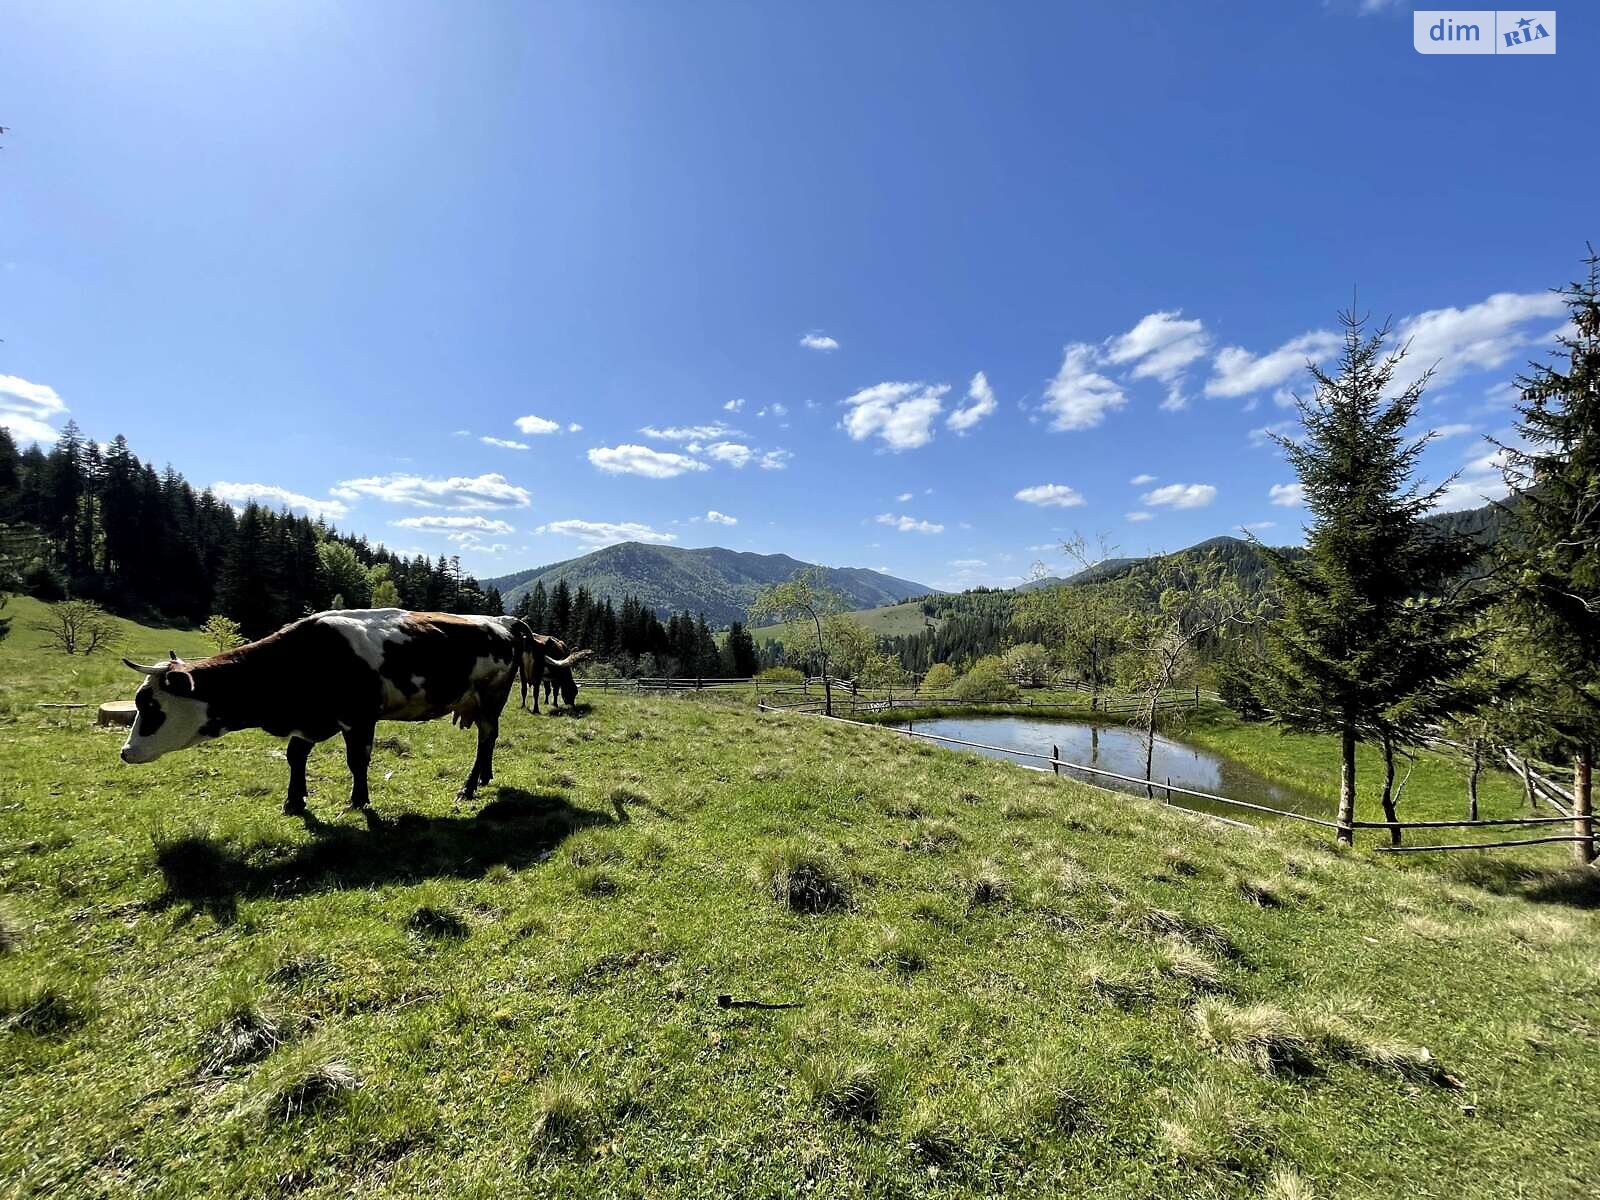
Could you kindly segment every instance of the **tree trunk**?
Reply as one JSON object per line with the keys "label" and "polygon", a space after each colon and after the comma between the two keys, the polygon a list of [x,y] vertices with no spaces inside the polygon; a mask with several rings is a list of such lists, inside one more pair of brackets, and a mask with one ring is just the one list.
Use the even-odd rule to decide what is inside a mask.
{"label": "tree trunk", "polygon": [[1573,807],[1575,833],[1581,840],[1575,842],[1577,862],[1581,865],[1589,865],[1595,858],[1595,849],[1592,813],[1592,747],[1585,745],[1579,749],[1574,758]]}
{"label": "tree trunk", "polygon": [[1337,839],[1340,844],[1347,846],[1353,845],[1353,825],[1355,810],[1356,765],[1355,758],[1356,741],[1354,729],[1348,726],[1342,731],[1340,786],[1336,819],[1338,826]]}
{"label": "tree trunk", "polygon": [[1478,741],[1474,740],[1471,747],[1471,756],[1467,784],[1469,806],[1468,819],[1474,821],[1479,819],[1478,781],[1481,768],[1481,745]]}
{"label": "tree trunk", "polygon": [[1400,845],[1402,841],[1402,833],[1399,827],[1393,792],[1395,770],[1394,765],[1394,751],[1392,739],[1385,735],[1382,744],[1385,774],[1381,795],[1381,805],[1385,820],[1390,823],[1389,832],[1392,845]]}
{"label": "tree trunk", "polygon": [[1154,726],[1159,696],[1158,691],[1151,701],[1146,716],[1146,770],[1145,775],[1147,787],[1147,797],[1153,798],[1153,790],[1152,785]]}

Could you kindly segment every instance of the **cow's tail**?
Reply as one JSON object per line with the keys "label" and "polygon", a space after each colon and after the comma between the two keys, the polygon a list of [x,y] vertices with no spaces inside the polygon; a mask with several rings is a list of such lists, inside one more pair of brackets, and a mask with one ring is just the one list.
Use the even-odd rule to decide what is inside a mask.
{"label": "cow's tail", "polygon": [[532,632],[528,625],[519,618],[512,618],[507,623],[513,642],[513,652],[517,677],[520,687],[520,705],[524,710],[527,706],[528,674],[528,661],[532,643]]}

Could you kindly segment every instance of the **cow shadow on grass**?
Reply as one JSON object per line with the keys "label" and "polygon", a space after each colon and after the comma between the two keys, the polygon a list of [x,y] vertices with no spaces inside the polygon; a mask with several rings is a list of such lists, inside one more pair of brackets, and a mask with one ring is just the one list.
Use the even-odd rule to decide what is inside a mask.
{"label": "cow shadow on grass", "polygon": [[477,878],[496,865],[517,869],[543,862],[565,838],[587,827],[617,823],[616,816],[573,806],[564,796],[501,786],[495,798],[471,815],[428,816],[410,811],[389,818],[367,810],[365,827],[329,824],[308,813],[302,818],[312,840],[239,842],[198,834],[158,842],[154,860],[166,886],[152,908],[187,907],[186,917],[205,911],[220,923],[233,921],[240,899],[413,883],[432,878]]}

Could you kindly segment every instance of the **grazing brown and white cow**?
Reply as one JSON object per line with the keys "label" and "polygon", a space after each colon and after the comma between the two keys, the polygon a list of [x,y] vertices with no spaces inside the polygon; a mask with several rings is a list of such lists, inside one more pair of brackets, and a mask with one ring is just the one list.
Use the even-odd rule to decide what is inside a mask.
{"label": "grazing brown and white cow", "polygon": [[542,686],[555,708],[554,697],[558,692],[569,708],[574,705],[578,688],[572,669],[578,663],[592,656],[591,650],[570,651],[560,638],[533,632],[526,622],[512,617],[507,623],[519,634],[522,643],[521,676],[521,706],[527,710],[530,683],[533,691],[532,712],[539,712],[539,694]]}
{"label": "grazing brown and white cow", "polygon": [[460,803],[490,780],[500,716],[522,663],[524,627],[488,617],[380,609],[324,612],[304,618],[263,639],[191,664],[178,659],[147,666],[123,660],[148,677],[135,696],[136,718],[120,757],[127,763],[148,763],[167,753],[210,741],[229,731],[258,728],[288,740],[289,783],[284,812],[294,814],[305,812],[307,759],[314,745],[342,733],[352,779],[351,806],[368,804],[368,770],[378,720],[423,721],[449,715],[462,727],[476,726],[479,744],[472,768],[456,797]]}

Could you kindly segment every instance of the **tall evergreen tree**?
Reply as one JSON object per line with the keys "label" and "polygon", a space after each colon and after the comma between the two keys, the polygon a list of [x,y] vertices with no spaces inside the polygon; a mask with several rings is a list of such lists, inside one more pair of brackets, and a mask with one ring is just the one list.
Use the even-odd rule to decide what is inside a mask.
{"label": "tall evergreen tree", "polygon": [[1533,704],[1570,754],[1573,763],[1575,811],[1579,816],[1577,855],[1581,863],[1594,860],[1592,788],[1593,763],[1600,740],[1600,258],[1590,249],[1586,277],[1563,288],[1574,332],[1560,339],[1569,361],[1565,372],[1552,365],[1535,365],[1529,375],[1521,377],[1518,431],[1522,444],[1503,447],[1506,478],[1517,504],[1508,505],[1517,535],[1499,546],[1508,582],[1508,598],[1530,662],[1535,663]]}
{"label": "tall evergreen tree", "polygon": [[1394,391],[1405,351],[1386,351],[1387,326],[1367,337],[1364,319],[1351,310],[1340,317],[1346,333],[1335,375],[1312,364],[1313,396],[1298,401],[1305,437],[1277,439],[1300,481],[1311,518],[1303,557],[1262,547],[1274,569],[1284,611],[1268,636],[1268,659],[1261,672],[1262,693],[1277,722],[1289,728],[1337,734],[1342,747],[1337,817],[1341,842],[1350,843],[1356,803],[1356,743],[1363,741],[1392,746],[1420,737],[1422,726],[1466,702],[1453,683],[1476,653],[1467,626],[1477,603],[1460,593],[1439,599],[1477,553],[1469,541],[1441,532],[1423,520],[1443,489],[1424,490],[1415,480],[1416,464],[1428,440],[1407,435],[1428,379],[1428,372]]}

